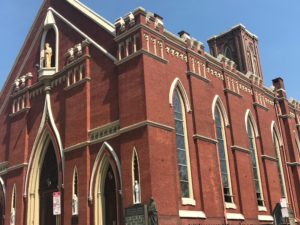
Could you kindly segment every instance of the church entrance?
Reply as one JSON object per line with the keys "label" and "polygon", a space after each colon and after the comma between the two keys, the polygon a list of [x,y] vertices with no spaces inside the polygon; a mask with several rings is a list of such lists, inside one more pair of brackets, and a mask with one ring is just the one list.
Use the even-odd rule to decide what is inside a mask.
{"label": "church entrance", "polygon": [[117,225],[117,205],[116,196],[117,198],[116,192],[116,188],[115,177],[112,169],[110,165],[109,167],[105,178],[104,193],[105,205],[104,210],[105,212],[103,213],[105,216],[104,224],[107,225]]}
{"label": "church entrance", "polygon": [[57,192],[58,190],[58,170],[57,161],[54,149],[52,142],[50,142],[46,151],[45,155],[41,169],[39,186],[40,210],[40,225],[56,225],[56,216],[53,215],[53,205],[52,198],[53,192]]}

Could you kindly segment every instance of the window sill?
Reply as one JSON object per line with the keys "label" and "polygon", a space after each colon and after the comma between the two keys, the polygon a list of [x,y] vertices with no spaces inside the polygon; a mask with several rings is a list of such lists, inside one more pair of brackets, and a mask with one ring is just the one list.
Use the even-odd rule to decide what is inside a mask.
{"label": "window sill", "polygon": [[242,215],[244,214],[236,213],[226,213],[226,216],[227,220],[245,220],[244,216]]}
{"label": "window sill", "polygon": [[195,206],[196,205],[196,201],[194,199],[190,198],[183,198],[181,199],[182,201],[182,205],[191,205]]}
{"label": "window sill", "polygon": [[267,210],[268,209],[264,206],[258,206],[258,211],[262,211],[266,212]]}
{"label": "window sill", "polygon": [[235,203],[231,203],[225,202],[225,205],[226,209],[236,209],[237,208]]}
{"label": "window sill", "polygon": [[258,215],[258,220],[261,221],[274,221],[274,218],[270,215]]}
{"label": "window sill", "polygon": [[200,218],[205,219],[206,217],[205,213],[202,211],[197,211],[183,210],[179,210],[179,217],[184,218]]}

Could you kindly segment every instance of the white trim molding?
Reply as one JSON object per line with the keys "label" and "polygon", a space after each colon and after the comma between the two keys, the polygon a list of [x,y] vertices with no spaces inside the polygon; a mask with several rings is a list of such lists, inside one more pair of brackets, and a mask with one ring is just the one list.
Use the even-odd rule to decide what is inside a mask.
{"label": "white trim molding", "polygon": [[179,91],[181,95],[184,102],[185,108],[186,106],[186,111],[188,112],[192,111],[190,102],[188,98],[188,96],[182,84],[182,83],[178,77],[176,78],[175,78],[171,85],[169,93],[169,103],[172,108],[173,106],[173,97],[175,89],[178,88]]}
{"label": "white trim molding", "polygon": [[50,124],[54,132],[54,135],[58,144],[61,159],[62,167],[62,186],[64,186],[64,156],[63,147],[61,139],[60,134],[57,127],[56,126],[53,115],[51,105],[51,101],[50,97],[49,88],[47,88],[46,91],[45,101],[43,113],[42,117],[36,137],[33,145],[29,160],[28,167],[26,174],[24,186],[24,197],[27,197],[28,191],[28,182],[30,178],[31,169],[34,165],[34,161],[37,153],[37,154],[41,154],[43,142],[45,142],[45,141],[49,135],[44,129],[47,119],[48,118],[49,118]]}
{"label": "white trim molding", "polygon": [[229,220],[245,220],[245,218],[243,214],[237,213],[226,213],[226,218]]}
{"label": "white trim molding", "polygon": [[267,210],[268,209],[264,206],[258,206],[258,211],[262,212],[266,212]]}
{"label": "white trim molding", "polygon": [[261,221],[274,221],[274,220],[273,216],[269,215],[258,215],[258,220]]}
{"label": "white trim molding", "polygon": [[104,18],[102,17],[91,9],[79,1],[77,0],[68,0],[66,1],[72,5],[72,6],[76,8],[80,11],[86,15],[95,22],[109,32],[114,35],[115,33],[115,28],[113,24],[112,24]]}
{"label": "white trim molding", "polygon": [[179,217],[184,218],[198,218],[205,219],[206,217],[205,213],[203,211],[199,211],[183,210],[179,210]]}
{"label": "white trim molding", "polygon": [[225,202],[225,205],[226,209],[237,209],[237,207],[235,203]]}
{"label": "white trim molding", "polygon": [[255,137],[258,138],[259,136],[258,128],[255,120],[250,110],[251,109],[247,109],[245,115],[245,123],[246,133],[247,131],[247,127],[248,119],[250,119],[251,123],[252,123]]}
{"label": "white trim molding", "polygon": [[272,140],[274,140],[274,131],[273,133],[274,129],[277,134],[277,138],[278,137],[281,148],[283,146],[283,142],[281,134],[279,131],[277,124],[273,121],[271,123],[271,128]]}
{"label": "white trim molding", "polygon": [[196,203],[195,199],[191,198],[181,198],[182,204],[183,205],[191,205],[195,206],[196,204]]}
{"label": "white trim molding", "polygon": [[93,169],[92,167],[92,172],[90,180],[89,189],[89,194],[88,198],[90,202],[91,201],[93,200],[93,193],[94,181],[96,177],[97,168],[101,161],[101,158],[105,150],[106,148],[112,156],[116,164],[117,169],[119,174],[118,175],[121,180],[120,181],[121,188],[119,189],[122,190],[122,179],[121,168],[121,164],[118,157],[116,153],[110,145],[106,142],[104,142],[101,147],[94,162]]}
{"label": "white trim molding", "polygon": [[225,108],[221,99],[219,96],[220,95],[216,95],[213,100],[212,107],[212,116],[214,121],[215,119],[215,112],[216,106],[218,106],[220,110],[220,111],[222,114],[224,121],[226,127],[230,125],[229,122],[228,116],[226,110],[226,108]]}
{"label": "white trim molding", "polygon": [[116,61],[116,58],[111,54],[103,47],[100,45],[86,34],[78,28],[68,20],[59,13],[54,9],[50,7],[49,6],[49,10],[50,10],[63,21],[68,25],[82,36],[85,38],[93,45],[111,59],[111,60]]}

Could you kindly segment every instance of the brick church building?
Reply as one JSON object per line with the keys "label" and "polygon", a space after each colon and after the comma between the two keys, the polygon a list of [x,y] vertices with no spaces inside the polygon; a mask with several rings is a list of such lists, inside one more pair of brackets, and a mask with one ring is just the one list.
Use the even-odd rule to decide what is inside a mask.
{"label": "brick church building", "polygon": [[209,53],[205,52],[203,44],[184,31],[176,35],[166,30],[161,16],[138,8],[112,24],[76,0],[45,0],[41,7],[16,61],[3,87],[0,97],[0,225],[111,225],[156,224],[156,218],[159,225],[250,224],[300,224],[300,102],[288,100],[283,80],[279,78],[274,79],[272,88],[265,87],[260,61],[257,37],[242,25],[238,25],[223,33],[208,39]]}

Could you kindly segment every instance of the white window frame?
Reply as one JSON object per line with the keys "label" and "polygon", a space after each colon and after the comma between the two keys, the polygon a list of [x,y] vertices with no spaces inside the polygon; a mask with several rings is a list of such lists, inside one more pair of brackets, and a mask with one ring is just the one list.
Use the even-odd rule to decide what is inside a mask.
{"label": "white window frame", "polygon": [[[183,95],[181,91],[183,89],[182,85],[181,88],[175,88],[174,91],[173,95],[177,92],[181,106],[183,124],[183,128],[185,144],[186,161],[187,167],[188,177],[189,193],[189,197],[182,197],[182,205],[196,205],[196,203],[194,199],[193,190],[193,186],[190,161],[189,151],[189,147],[187,135],[189,133],[187,133],[186,114],[186,107],[184,99],[182,95]],[[180,194],[181,192],[181,184],[180,186]],[[172,107],[173,105],[173,99],[172,101]],[[177,167],[178,165],[178,159],[177,161]],[[176,143],[176,147],[177,149],[177,145]],[[178,158],[178,153],[177,156]]]}
{"label": "white window frame", "polygon": [[[246,127],[247,138],[249,139],[248,128],[248,123],[250,123],[250,128],[252,131],[253,137],[252,142],[256,163],[256,167],[258,177],[259,189],[261,196],[262,205],[258,205],[258,211],[265,211],[266,207],[265,206],[264,196],[263,192],[261,176],[260,171],[260,164],[259,164],[257,148],[256,143],[256,138],[259,137],[258,132],[258,130],[254,119],[250,111],[251,110],[247,110],[245,119],[246,125],[245,123]],[[251,167],[253,172],[253,170],[252,163],[251,161]],[[255,192],[256,194],[256,187],[254,183]],[[253,176],[252,180],[254,180],[254,173]],[[256,198],[257,200],[257,195]],[[251,156],[250,157],[251,159]],[[251,160],[252,162],[252,159]],[[258,204],[258,201],[257,202]]]}

